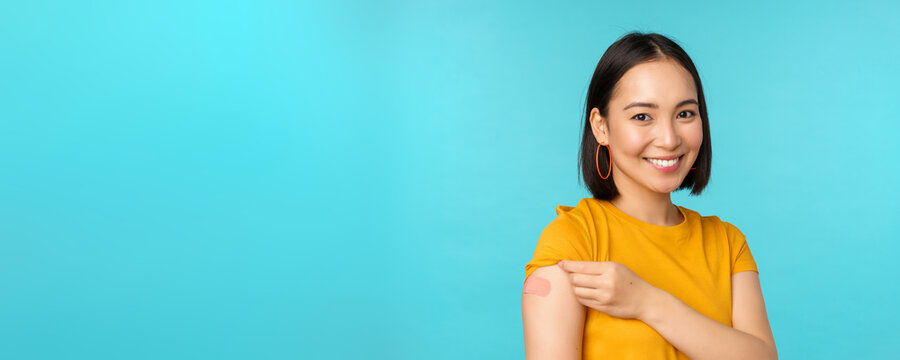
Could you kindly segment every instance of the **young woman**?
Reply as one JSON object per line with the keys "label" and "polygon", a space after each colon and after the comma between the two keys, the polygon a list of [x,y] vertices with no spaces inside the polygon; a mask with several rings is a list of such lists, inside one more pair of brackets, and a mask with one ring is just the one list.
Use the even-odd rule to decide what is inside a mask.
{"label": "young woman", "polygon": [[542,231],[532,259],[527,263],[522,302],[526,359],[777,359],[776,347],[767,316],[756,265],[743,233],[731,223],[671,203],[670,192],[690,188],[693,195],[700,194],[710,178],[711,153],[709,125],[701,81],[692,61],[680,46],[660,34],[635,32],[624,35],[607,49],[596,68],[587,93],[583,138],[579,156],[580,172],[593,197],[580,200],[576,206],[556,206],[557,217]]}

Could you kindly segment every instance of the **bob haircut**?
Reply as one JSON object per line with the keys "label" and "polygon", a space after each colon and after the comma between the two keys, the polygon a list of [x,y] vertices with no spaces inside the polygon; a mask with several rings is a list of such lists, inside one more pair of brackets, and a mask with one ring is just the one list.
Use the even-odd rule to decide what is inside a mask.
{"label": "bob haircut", "polygon": [[[583,135],[579,155],[579,170],[585,184],[596,199],[612,200],[619,194],[613,180],[616,174],[612,172],[605,180],[598,174],[595,156],[599,144],[592,131],[590,121],[591,109],[596,107],[604,118],[608,119],[608,107],[615,85],[630,68],[643,62],[671,59],[677,61],[690,73],[695,83],[702,123],[703,140],[697,158],[692,166],[696,170],[690,170],[683,181],[676,190],[691,188],[691,195],[699,195],[708,183],[711,170],[711,143],[707,110],[701,82],[697,71],[691,59],[679,45],[665,36],[655,33],[631,32],[623,36],[611,45],[602,56],[597,65],[588,89],[585,106]],[[604,145],[599,154],[599,168],[605,173],[610,170],[610,154]]]}

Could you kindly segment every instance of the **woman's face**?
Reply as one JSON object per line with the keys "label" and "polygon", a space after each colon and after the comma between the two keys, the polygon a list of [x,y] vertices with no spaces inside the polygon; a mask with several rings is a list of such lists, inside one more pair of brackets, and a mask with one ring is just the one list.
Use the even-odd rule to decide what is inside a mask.
{"label": "woman's face", "polygon": [[[676,190],[688,173],[698,154],[703,139],[702,122],[700,117],[697,92],[691,74],[676,61],[667,59],[642,63],[629,69],[618,82],[610,100],[608,118],[602,118],[597,108],[593,109],[591,115],[593,132],[599,143],[609,145],[616,185],[620,192],[640,186],[658,193],[669,193]],[[680,156],[672,169],[671,162],[656,165],[647,158],[666,158],[673,156]]]}

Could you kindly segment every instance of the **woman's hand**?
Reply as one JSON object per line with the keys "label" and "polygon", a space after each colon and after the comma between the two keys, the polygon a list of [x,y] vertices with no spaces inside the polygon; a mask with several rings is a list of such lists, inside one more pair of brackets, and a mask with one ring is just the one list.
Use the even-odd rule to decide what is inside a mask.
{"label": "woman's hand", "polygon": [[656,298],[660,290],[647,282],[624,265],[616,262],[567,261],[563,260],[557,264],[567,272],[578,301],[584,305],[612,316],[625,319],[644,319],[655,304]]}

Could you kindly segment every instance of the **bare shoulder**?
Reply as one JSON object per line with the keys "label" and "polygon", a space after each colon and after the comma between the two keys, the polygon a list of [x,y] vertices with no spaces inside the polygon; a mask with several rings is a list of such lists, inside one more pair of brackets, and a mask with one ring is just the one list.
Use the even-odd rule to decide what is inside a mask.
{"label": "bare shoulder", "polygon": [[581,359],[584,320],[586,309],[575,297],[573,289],[566,272],[554,265],[536,268],[526,280],[522,296],[522,310],[526,360],[551,359]]}
{"label": "bare shoulder", "polygon": [[773,335],[768,318],[765,304],[761,288],[760,280],[758,272],[754,271],[742,271],[732,275],[732,293],[733,305],[732,318],[733,328],[755,336],[771,346],[773,350],[777,352]]}

